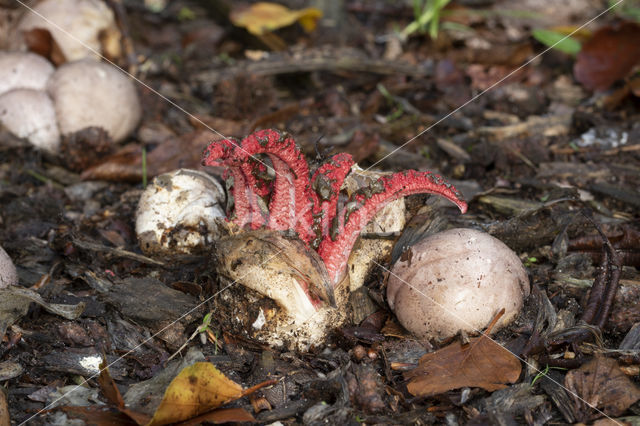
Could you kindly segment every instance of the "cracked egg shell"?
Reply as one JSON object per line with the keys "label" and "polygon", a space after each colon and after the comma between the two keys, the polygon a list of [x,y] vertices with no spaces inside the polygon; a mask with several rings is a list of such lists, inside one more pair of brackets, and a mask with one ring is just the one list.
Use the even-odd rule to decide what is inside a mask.
{"label": "cracked egg shell", "polygon": [[0,245],[0,289],[5,288],[9,286],[18,284],[18,278],[16,268],[8,254],[4,250]]}
{"label": "cracked egg shell", "polygon": [[136,232],[141,249],[145,254],[170,254],[174,253],[189,254],[208,247],[216,239],[223,235],[226,224],[226,218],[223,208],[225,201],[225,194],[223,188],[212,176],[200,171],[184,169],[174,171],[157,176],[147,187],[141,196],[136,213]]}
{"label": "cracked egg shell", "polygon": [[388,303],[402,325],[419,338],[442,340],[452,337],[461,330],[472,332],[481,330],[488,325],[501,308],[505,308],[505,313],[492,331],[500,329],[515,319],[523,305],[523,299],[529,295],[529,283],[527,273],[516,253],[499,240],[486,233],[470,229],[453,229],[434,234],[420,241],[407,250],[392,268],[387,287]]}
{"label": "cracked egg shell", "polygon": [[[348,296],[346,284],[333,288],[327,270],[316,252],[307,248],[302,241],[295,237],[287,237],[276,230],[260,229],[227,236],[215,242],[212,262],[225,290],[213,301],[220,323],[234,334],[264,343],[275,348],[297,349],[307,351],[311,346],[324,346],[331,331],[345,323],[350,313],[346,303]],[[331,307],[334,301],[338,308]]]}

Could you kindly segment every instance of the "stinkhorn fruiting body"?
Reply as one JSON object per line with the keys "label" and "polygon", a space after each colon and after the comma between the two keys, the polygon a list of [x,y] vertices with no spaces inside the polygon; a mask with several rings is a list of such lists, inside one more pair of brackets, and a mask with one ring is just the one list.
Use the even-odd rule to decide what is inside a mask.
{"label": "stinkhorn fruiting body", "polygon": [[16,285],[18,282],[18,278],[16,269],[11,259],[4,249],[0,245],[0,289],[5,288],[11,285]]}
{"label": "stinkhorn fruiting body", "polygon": [[214,178],[203,172],[185,169],[180,169],[157,177],[147,186],[140,199],[136,214],[136,231],[141,249],[148,254],[191,253],[206,248],[224,233],[225,224],[223,207],[225,202],[225,196],[223,188]]}
{"label": "stinkhorn fruiting body", "polygon": [[[226,299],[219,306],[235,324],[244,324],[244,334],[275,346],[302,348],[322,343],[328,331],[343,324],[348,317],[348,287],[345,271],[351,251],[360,233],[374,216],[389,203],[411,194],[430,193],[441,195],[455,203],[464,214],[467,206],[453,186],[438,175],[428,172],[412,171],[379,175],[358,171],[349,154],[338,154],[330,158],[310,176],[308,163],[291,137],[275,130],[268,129],[258,131],[240,141],[232,139],[218,140],[209,145],[203,155],[203,165],[227,167],[226,184],[232,191],[227,215],[235,224],[248,230],[226,238],[215,245],[214,263],[220,275],[238,281],[253,291],[248,295],[231,288],[224,292]],[[287,252],[323,268],[314,277],[301,275],[299,271],[308,271],[301,261],[292,269],[290,260],[276,259]],[[350,172],[366,175],[365,182],[359,185],[360,179],[349,179]],[[270,302],[257,299],[256,294],[266,296]],[[404,216],[404,209],[393,214]],[[336,310],[331,305],[330,300],[335,300]],[[272,169],[274,176],[267,174]]]}
{"label": "stinkhorn fruiting body", "polygon": [[313,213],[315,220],[314,226],[316,227],[316,238],[310,242],[315,249],[321,244],[322,237],[330,234],[333,219],[337,213],[338,195],[348,174],[351,172],[352,166],[355,164],[350,154],[342,153],[332,157],[317,169],[311,178],[311,187],[315,192],[318,202],[315,203]]}
{"label": "stinkhorn fruiting body", "polygon": [[[291,136],[269,129],[256,132],[239,142],[230,139],[213,142],[204,152],[203,165],[223,165],[229,167],[236,175],[240,170],[245,182],[255,181],[246,165],[248,161],[256,159],[258,154],[266,154],[270,159],[275,172],[275,182],[269,206],[268,228],[279,230],[295,230],[303,241],[308,242],[313,236],[312,219],[312,209],[315,196],[309,185],[309,169],[306,161]],[[250,223],[252,229],[257,229],[262,224],[256,221],[256,215],[262,214],[254,209],[249,212],[242,210],[235,212],[235,221],[240,227]],[[258,196],[252,186],[248,188],[253,192],[248,197],[248,205],[258,205],[251,200]],[[234,198],[242,195],[243,188],[237,186],[234,181]]]}
{"label": "stinkhorn fruiting body", "polygon": [[375,214],[389,202],[404,196],[421,193],[431,193],[441,195],[455,203],[464,214],[467,206],[456,189],[439,175],[429,172],[409,171],[385,175],[355,192],[344,205],[337,209],[342,184],[351,169],[352,161],[347,154],[339,154],[331,158],[310,178],[307,162],[292,138],[288,135],[271,129],[258,131],[240,141],[229,139],[215,141],[208,146],[203,155],[203,164],[210,166],[226,166],[231,170],[233,194],[237,206],[232,214],[234,222],[242,227],[248,224],[255,230],[257,222],[252,218],[262,213],[251,200],[258,196],[250,184],[250,169],[244,166],[258,154],[266,154],[271,160],[276,175],[274,187],[268,201],[268,217],[263,225],[270,229],[294,231],[301,240],[312,247],[317,247],[334,285],[341,281],[351,249],[360,233]]}
{"label": "stinkhorn fruiting body", "polygon": [[452,229],[429,236],[412,246],[391,269],[387,290],[388,303],[402,325],[419,338],[440,340],[450,338],[460,331],[477,332],[486,327],[499,311],[504,308],[505,312],[493,330],[497,330],[514,320],[523,305],[523,299],[529,295],[529,281],[526,271],[517,255],[502,242],[486,233],[470,229]]}

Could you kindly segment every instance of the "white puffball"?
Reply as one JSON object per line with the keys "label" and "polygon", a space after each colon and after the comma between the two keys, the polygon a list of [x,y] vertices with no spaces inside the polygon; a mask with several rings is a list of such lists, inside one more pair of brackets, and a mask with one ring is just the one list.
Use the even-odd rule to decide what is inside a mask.
{"label": "white puffball", "polygon": [[495,331],[511,322],[518,314],[523,304],[523,298],[529,295],[529,283],[526,271],[517,255],[502,242],[486,233],[470,229],[453,229],[429,236],[411,247],[392,268],[387,287],[387,297],[390,306],[403,326],[419,338],[444,339],[454,336],[460,330],[470,332],[484,329],[503,307],[506,312],[492,330]]}
{"label": "white puffball", "polygon": [[203,172],[194,170],[180,169],[156,177],[146,189],[141,196],[136,214],[136,231],[141,249],[149,254],[189,253],[209,246],[214,240],[220,237],[225,221],[224,205],[225,195],[223,188],[214,178]]}
{"label": "white puffball", "polygon": [[55,108],[51,99],[44,91],[29,89],[15,89],[0,95],[0,123],[16,136],[27,139],[32,144],[39,148],[53,153],[58,150],[60,142],[60,136],[56,120]]}
{"label": "white puffball", "polygon": [[67,63],[58,68],[48,82],[48,91],[54,102],[60,133],[64,135],[76,132],[90,126],[102,127],[117,143],[127,137],[136,127],[141,117],[141,106],[135,87],[130,79],[114,66],[86,59],[78,61]]}
{"label": "white puffball", "polygon": [[11,285],[16,285],[18,282],[18,278],[16,269],[11,259],[1,246],[0,248],[0,289],[5,288]]}
{"label": "white puffball", "polygon": [[28,52],[0,52],[0,95],[14,89],[28,89],[45,90],[48,79],[54,71],[54,66],[42,57],[36,54]]}

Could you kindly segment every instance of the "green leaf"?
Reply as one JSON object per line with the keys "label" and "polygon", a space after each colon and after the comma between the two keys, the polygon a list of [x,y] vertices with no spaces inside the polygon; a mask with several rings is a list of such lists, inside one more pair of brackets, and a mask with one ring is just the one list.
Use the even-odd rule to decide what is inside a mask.
{"label": "green leaf", "polygon": [[536,29],[531,33],[535,39],[545,45],[570,55],[576,55],[581,49],[581,44],[576,40],[563,34],[551,30],[541,29]]}

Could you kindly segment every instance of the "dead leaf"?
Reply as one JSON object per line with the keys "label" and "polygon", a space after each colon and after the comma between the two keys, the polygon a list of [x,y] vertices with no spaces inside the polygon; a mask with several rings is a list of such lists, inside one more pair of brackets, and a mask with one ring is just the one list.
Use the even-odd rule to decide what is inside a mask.
{"label": "dead leaf", "polygon": [[596,407],[609,416],[618,416],[622,414],[633,404],[640,399],[640,390],[619,368],[617,361],[597,355],[593,360],[575,370],[569,371],[565,377],[565,385],[570,391],[576,407],[576,411],[579,421],[589,421],[601,417],[601,413],[595,412],[587,407],[587,404]]}
{"label": "dead leaf", "polygon": [[132,420],[126,415],[113,408],[97,405],[93,406],[65,406],[57,407],[56,409],[64,412],[71,418],[84,420],[88,424],[101,426],[114,425],[121,425],[125,426],[132,425],[137,425],[137,423]]}
{"label": "dead leaf", "polygon": [[[131,419],[138,425],[149,423],[152,417],[128,408],[124,406],[124,399],[114,380],[109,373],[109,369],[107,366],[107,361],[103,356],[102,361],[100,364],[100,374],[98,377],[98,383],[100,386],[100,391],[110,404],[114,408]],[[100,412],[99,407],[87,407],[96,409],[96,412]]]}
{"label": "dead leaf", "polygon": [[[100,374],[98,378],[98,381],[102,395],[104,396],[111,405],[121,413],[127,416],[139,425],[146,424],[151,420],[151,416],[133,410],[126,407],[124,400],[117,386],[109,373],[106,360],[103,354],[103,360],[100,365]],[[98,409],[101,407],[91,407],[90,408]]]}
{"label": "dead leaf", "polygon": [[[164,141],[147,155],[147,177],[151,178],[160,174],[181,168],[205,170],[201,163],[201,152],[212,141],[221,137],[209,131],[195,131],[176,138],[170,138]],[[142,147],[137,144],[130,144],[123,147],[112,155],[106,158],[103,162],[84,171],[81,176],[86,180],[137,181],[142,180]]]}
{"label": "dead leaf", "polygon": [[250,422],[255,423],[256,419],[248,412],[242,408],[231,408],[227,409],[219,409],[196,417],[188,421],[182,422],[177,426],[194,426],[204,422],[216,424],[220,424],[230,422]]}
{"label": "dead leaf", "polygon": [[115,383],[111,377],[109,373],[106,360],[103,355],[103,360],[99,367],[100,367],[100,374],[98,378],[98,382],[103,396],[107,399],[107,401],[113,405],[118,408],[123,408],[125,404],[121,394]]}
{"label": "dead leaf", "polygon": [[437,351],[429,353],[420,358],[418,367],[405,373],[405,378],[410,380],[407,387],[411,394],[425,397],[464,387],[480,387],[488,391],[492,391],[505,388],[505,383],[513,383],[519,378],[521,371],[521,364],[517,357],[487,336],[493,325],[504,314],[504,309],[494,319],[485,334],[478,338],[472,339],[467,345],[458,341]]}
{"label": "dead leaf", "polygon": [[318,19],[322,18],[322,11],[315,8],[307,8],[299,10],[291,10],[279,4],[267,2],[257,2],[246,8],[239,10],[233,10],[230,15],[230,19],[234,25],[245,28],[251,33],[257,36],[261,36],[268,32],[291,25],[297,21],[307,33],[314,30]]}
{"label": "dead leaf", "polygon": [[165,391],[164,396],[149,425],[162,425],[187,420],[213,409],[221,405],[244,396],[242,386],[229,379],[209,362],[198,362],[183,369],[173,380]]}
{"label": "dead leaf", "polygon": [[614,82],[627,76],[636,64],[640,63],[640,25],[633,22],[623,22],[622,24],[604,27],[595,32],[592,38],[584,44],[574,65],[574,76],[584,86],[592,90],[603,91],[610,87]]}
{"label": "dead leaf", "polygon": [[6,328],[12,324],[27,313],[30,303],[35,302],[51,313],[58,315],[70,320],[78,318],[84,310],[85,304],[84,302],[74,305],[52,304],[43,300],[39,293],[30,289],[17,286],[10,286],[0,290],[0,338],[5,334]]}

